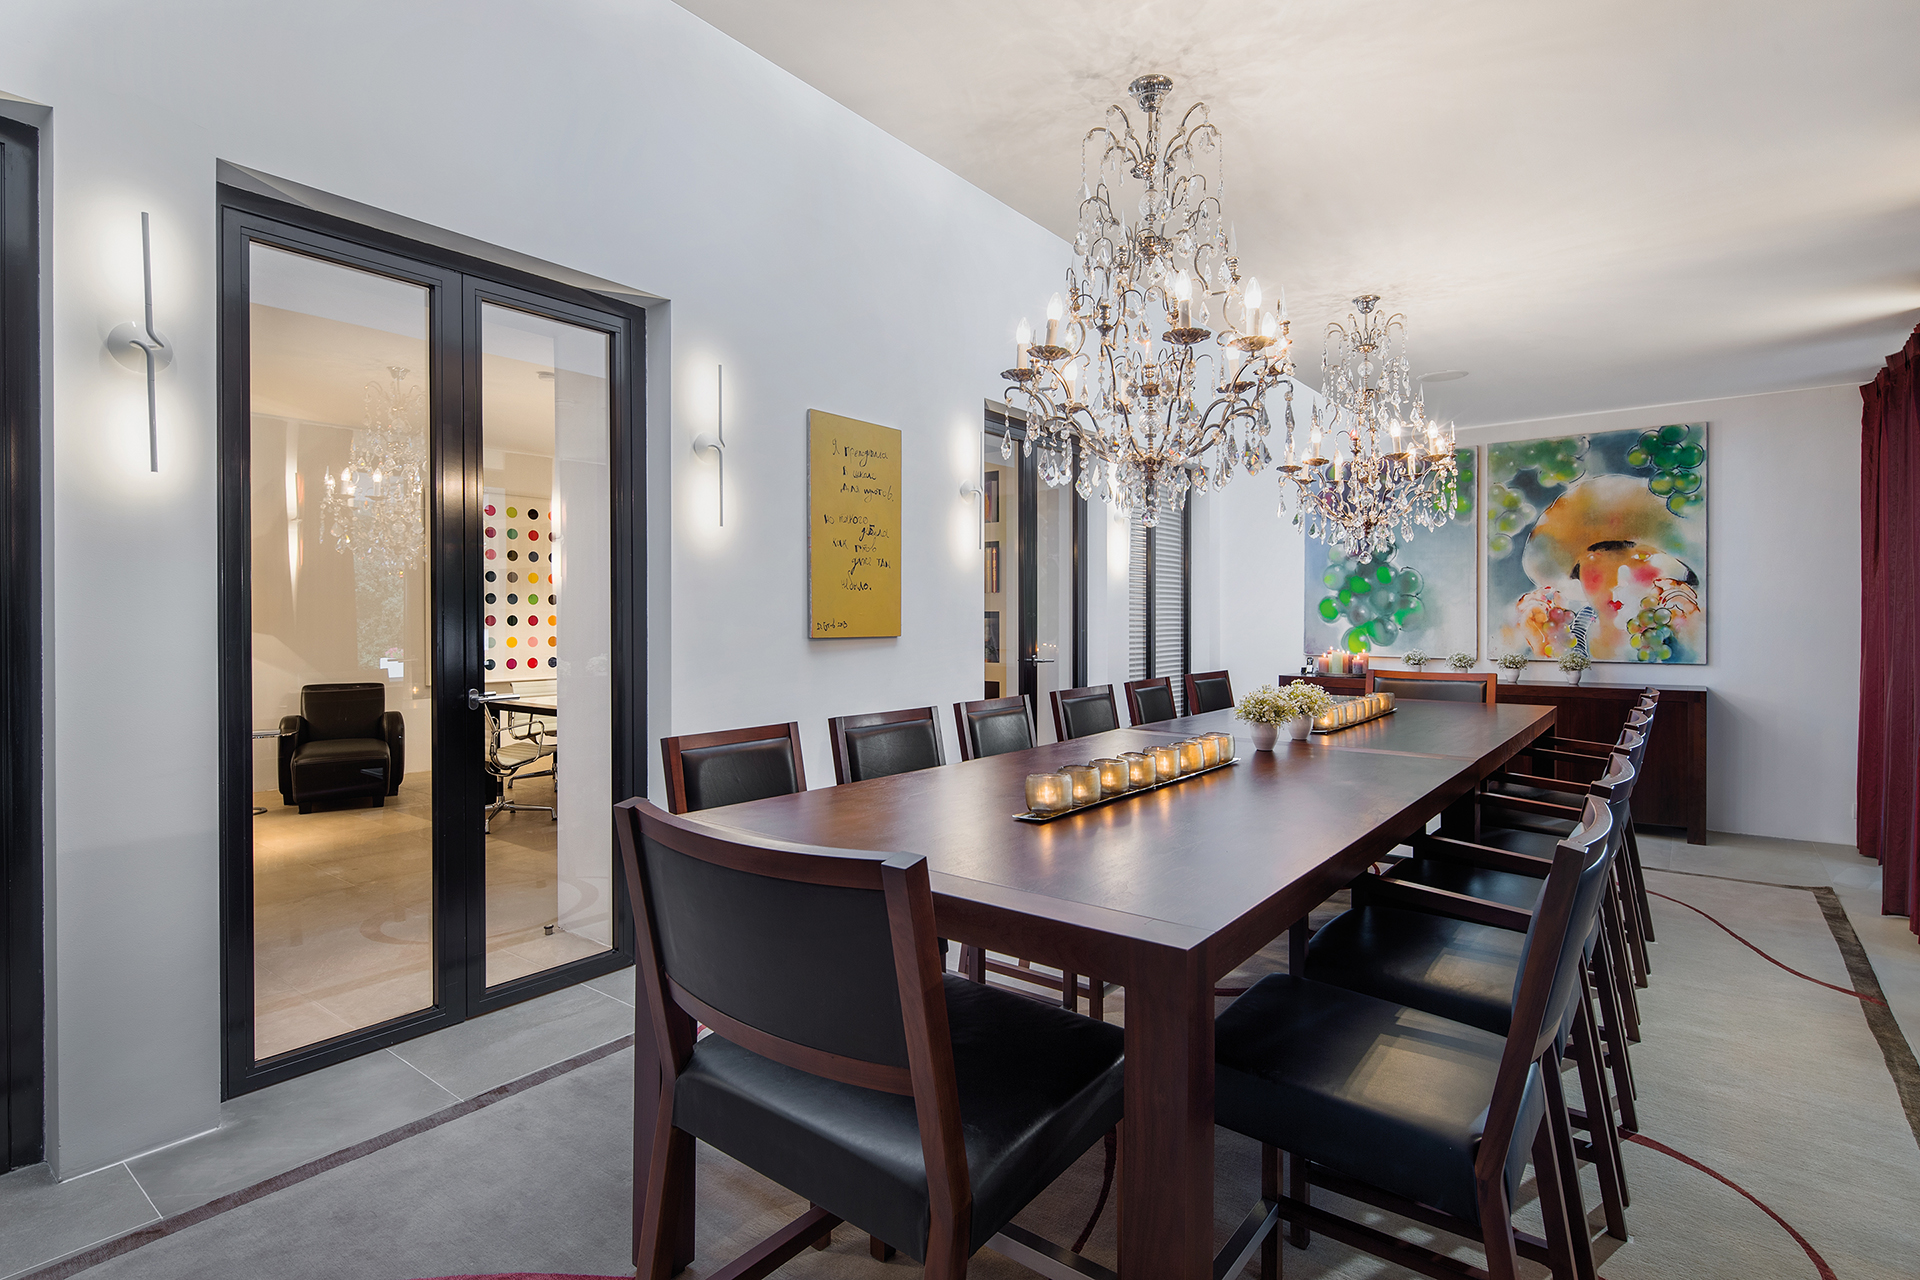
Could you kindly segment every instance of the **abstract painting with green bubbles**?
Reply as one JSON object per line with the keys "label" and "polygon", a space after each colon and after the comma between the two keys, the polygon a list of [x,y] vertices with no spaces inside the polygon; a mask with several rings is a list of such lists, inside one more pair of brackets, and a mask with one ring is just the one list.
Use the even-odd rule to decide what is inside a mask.
{"label": "abstract painting with green bubbles", "polygon": [[1444,499],[1447,521],[1435,531],[1415,526],[1413,537],[1397,545],[1388,555],[1357,560],[1313,537],[1305,540],[1306,646],[1310,649],[1397,656],[1416,649],[1442,661],[1453,652],[1478,653],[1478,630],[1475,450],[1457,449],[1458,477]]}
{"label": "abstract painting with green bubbles", "polygon": [[1707,425],[1694,423],[1487,446],[1487,542],[1489,639],[1496,653],[1525,652],[1538,659],[1557,659],[1570,651],[1584,652],[1594,661],[1688,664],[1706,663]]}

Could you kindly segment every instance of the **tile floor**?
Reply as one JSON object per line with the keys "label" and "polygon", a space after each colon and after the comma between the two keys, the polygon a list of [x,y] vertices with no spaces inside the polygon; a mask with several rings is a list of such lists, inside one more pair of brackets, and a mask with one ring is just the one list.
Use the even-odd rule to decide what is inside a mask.
{"label": "tile floor", "polygon": [[[633,971],[629,969],[228,1102],[218,1130],[80,1177],[54,1183],[45,1165],[0,1176],[0,1280],[4,1280],[438,1111],[451,1104],[627,1034],[632,1029]],[[1797,885],[1830,885],[1840,895],[1896,1016],[1911,1041],[1920,1042],[1920,950],[1904,919],[1879,916],[1879,870],[1846,847],[1715,833],[1706,847],[1651,835],[1641,837],[1642,861],[1650,868]],[[1673,878],[1654,874],[1651,888]]]}

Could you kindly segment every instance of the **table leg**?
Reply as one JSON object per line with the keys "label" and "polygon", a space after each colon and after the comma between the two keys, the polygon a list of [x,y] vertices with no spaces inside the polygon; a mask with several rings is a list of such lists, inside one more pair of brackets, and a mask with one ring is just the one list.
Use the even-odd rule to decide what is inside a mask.
{"label": "table leg", "polygon": [[1212,1269],[1213,1225],[1214,1053],[1212,988],[1198,954],[1160,947],[1138,961],[1126,978],[1125,1152],[1119,1168],[1119,1273],[1123,1280],[1210,1280]]}
{"label": "table leg", "polygon": [[[632,1237],[636,1268],[644,1278],[652,1272],[637,1256],[647,1187],[649,1153],[661,1099],[660,1057],[653,1032],[653,1020],[644,1002],[637,1007],[634,1050],[635,1058],[634,1158],[632,1185]],[[675,1222],[669,1272],[676,1275],[694,1260],[695,1240],[694,1152],[692,1135],[676,1133],[668,1158],[667,1179],[669,1188],[668,1214]],[[687,1018],[680,1009],[670,1009],[669,1017]]]}

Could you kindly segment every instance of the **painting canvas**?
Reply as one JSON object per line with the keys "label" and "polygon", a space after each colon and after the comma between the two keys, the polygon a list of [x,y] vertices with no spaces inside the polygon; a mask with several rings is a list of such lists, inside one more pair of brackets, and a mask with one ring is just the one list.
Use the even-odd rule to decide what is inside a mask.
{"label": "painting canvas", "polygon": [[1707,425],[1692,423],[1487,446],[1487,550],[1489,640],[1499,653],[1523,652],[1536,659],[1555,659],[1577,650],[1596,662],[1706,663]]}
{"label": "painting canvas", "polygon": [[1315,653],[1327,650],[1397,656],[1416,649],[1441,660],[1453,652],[1478,653],[1478,621],[1475,450],[1457,449],[1458,476],[1446,502],[1449,518],[1438,530],[1415,529],[1415,536],[1385,555],[1358,560],[1315,538],[1305,540],[1306,648]]}

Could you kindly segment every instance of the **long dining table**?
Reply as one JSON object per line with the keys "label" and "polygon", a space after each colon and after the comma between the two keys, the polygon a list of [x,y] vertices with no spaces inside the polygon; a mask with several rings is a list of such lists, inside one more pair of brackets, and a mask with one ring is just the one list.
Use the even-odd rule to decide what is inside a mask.
{"label": "long dining table", "polygon": [[[926,856],[941,936],[1124,986],[1124,1146],[1119,1175],[1118,1274],[1148,1280],[1211,1280],[1214,1243],[1214,985],[1400,843],[1469,798],[1479,783],[1555,725],[1553,707],[1402,701],[1391,716],[1299,743],[1283,737],[1272,752],[1253,751],[1247,728],[1222,711],[1137,726],[973,761],[702,811],[697,820],[736,832],[819,846]],[[1237,732],[1236,764],[1039,825],[1019,821],[1025,776],[1207,732]],[[650,1127],[653,1073],[643,1071],[636,1088],[641,1121]],[[692,1196],[684,1195],[678,1256],[691,1259]],[[640,1010],[637,1062],[650,1063],[651,1023]],[[636,1163],[635,1195],[643,1193],[646,1170]]]}

